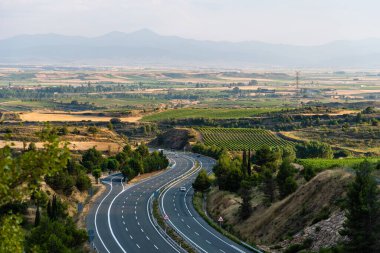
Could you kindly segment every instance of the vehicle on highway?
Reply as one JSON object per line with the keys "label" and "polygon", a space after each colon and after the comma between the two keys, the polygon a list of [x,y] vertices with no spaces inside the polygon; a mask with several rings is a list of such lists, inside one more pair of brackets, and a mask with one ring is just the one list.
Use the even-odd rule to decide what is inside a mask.
{"label": "vehicle on highway", "polygon": [[180,187],[180,191],[185,192],[186,190],[186,188],[184,187]]}

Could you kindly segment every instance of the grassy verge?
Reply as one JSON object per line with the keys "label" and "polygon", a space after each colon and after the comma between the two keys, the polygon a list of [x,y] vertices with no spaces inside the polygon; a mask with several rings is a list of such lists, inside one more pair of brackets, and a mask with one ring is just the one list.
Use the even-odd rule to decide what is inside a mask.
{"label": "grassy verge", "polygon": [[166,233],[178,244],[185,250],[190,253],[194,253],[198,252],[194,250],[192,246],[188,244],[185,240],[181,239],[183,238],[177,234],[174,229],[173,229],[165,223],[165,222],[162,216],[159,211],[158,201],[154,199],[153,204],[153,215],[157,222],[160,227],[165,230],[166,227]]}
{"label": "grassy verge", "polygon": [[209,225],[215,229],[220,233],[235,242],[251,250],[253,249],[248,246],[251,246],[255,248],[255,245],[250,245],[247,243],[243,243],[239,238],[228,232],[218,225],[215,221],[210,218],[204,213],[202,205],[203,201],[201,193],[197,192],[193,195],[193,205],[195,209],[198,213]]}

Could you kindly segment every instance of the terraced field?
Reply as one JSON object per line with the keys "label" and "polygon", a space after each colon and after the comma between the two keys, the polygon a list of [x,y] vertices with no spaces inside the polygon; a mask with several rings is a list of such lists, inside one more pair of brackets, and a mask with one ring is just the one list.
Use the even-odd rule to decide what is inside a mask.
{"label": "terraced field", "polygon": [[224,147],[230,150],[242,150],[247,149],[256,150],[265,145],[273,147],[276,146],[290,146],[295,145],[291,142],[283,139],[277,136],[271,132],[267,130],[262,129],[242,128],[199,128],[198,130],[202,133],[203,140],[206,145],[215,145],[219,147]]}

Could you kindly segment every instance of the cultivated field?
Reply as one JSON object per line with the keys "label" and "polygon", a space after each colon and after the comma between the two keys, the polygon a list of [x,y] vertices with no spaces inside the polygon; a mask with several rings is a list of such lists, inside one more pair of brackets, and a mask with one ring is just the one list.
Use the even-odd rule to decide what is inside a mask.
{"label": "cultivated field", "polygon": [[355,158],[333,159],[312,158],[308,159],[297,159],[297,163],[301,164],[302,165],[306,168],[308,168],[312,169],[316,172],[319,172],[326,169],[337,168],[353,168],[357,165],[366,160],[372,163],[376,163],[380,161],[380,157],[376,158],[377,157],[371,157],[369,158]]}
{"label": "cultivated field", "polygon": [[197,118],[220,119],[234,119],[252,117],[265,113],[272,112],[281,110],[278,108],[250,108],[232,109],[210,108],[206,108],[202,109],[198,108],[196,109],[175,109],[151,114],[143,117],[142,120],[145,121],[159,121],[173,119]]}
{"label": "cultivated field", "polygon": [[215,145],[219,147],[223,147],[229,150],[242,150],[246,149],[256,150],[260,148],[265,145],[272,147],[279,146],[292,146],[293,143],[285,140],[277,136],[271,132],[267,130],[262,129],[240,128],[200,128],[199,131],[201,132],[203,141],[207,145]]}
{"label": "cultivated field", "polygon": [[[53,112],[33,111],[35,112],[30,112],[20,113],[20,117],[22,121],[41,122],[74,122],[87,121],[102,122],[106,122],[111,121],[112,117],[101,116],[91,115],[86,115],[82,113],[57,112]],[[120,117],[119,119],[123,122],[136,122],[142,118],[140,117]]]}

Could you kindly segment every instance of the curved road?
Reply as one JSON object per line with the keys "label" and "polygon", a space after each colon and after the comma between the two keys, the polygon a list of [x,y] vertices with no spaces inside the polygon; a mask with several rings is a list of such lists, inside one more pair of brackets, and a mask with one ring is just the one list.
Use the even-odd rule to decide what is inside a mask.
{"label": "curved road", "polygon": [[[221,235],[209,226],[194,210],[191,203],[191,196],[193,192],[190,186],[197,173],[191,170],[194,165],[194,159],[198,159],[209,172],[212,168],[213,160],[206,157],[197,157],[193,155],[175,155],[168,153],[168,157],[176,164],[159,175],[133,185],[121,183],[122,178],[120,174],[111,175],[101,181],[107,186],[106,192],[95,202],[86,219],[87,229],[93,232],[93,244],[98,252],[116,253],[144,252],[159,252],[170,253],[181,252],[166,237],[159,233],[148,214],[148,201],[154,192],[166,184],[169,184],[168,190],[163,192],[160,199],[161,207],[170,217],[169,224],[177,229],[180,234],[201,252],[250,252]],[[185,176],[181,182],[171,184],[169,183],[187,173],[191,176]],[[178,191],[178,186],[186,186],[187,192]]]}
{"label": "curved road", "polygon": [[[196,210],[193,208],[192,201],[192,196],[194,192],[191,186],[198,173],[196,173],[191,176],[175,184],[173,184],[169,190],[163,192],[160,198],[160,207],[164,214],[167,214],[169,218],[169,223],[174,229],[200,252],[217,252],[221,253],[246,252],[252,252],[244,247],[223,236],[200,217]],[[207,157],[192,154],[183,158],[193,160],[197,160],[200,164],[208,173],[212,171],[212,168],[215,163],[215,160]],[[183,187],[187,189],[185,192],[179,191],[179,187]]]}

